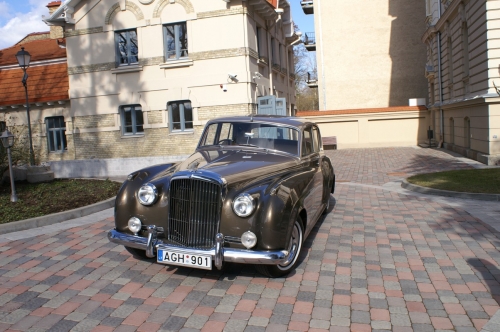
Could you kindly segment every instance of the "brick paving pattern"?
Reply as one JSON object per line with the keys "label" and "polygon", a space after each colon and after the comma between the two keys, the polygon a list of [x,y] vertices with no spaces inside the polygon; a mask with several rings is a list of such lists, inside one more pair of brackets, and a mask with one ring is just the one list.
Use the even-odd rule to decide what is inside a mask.
{"label": "brick paving pattern", "polygon": [[[171,267],[133,258],[123,247],[108,242],[106,232],[113,227],[113,218],[97,221],[93,224],[22,240],[0,243],[0,331],[274,331],[464,331],[479,331],[499,308],[500,292],[499,250],[500,240],[481,221],[462,210],[424,198],[387,191],[371,186],[349,186],[339,182],[334,195],[334,208],[316,227],[305,243],[302,260],[296,271],[285,278],[269,279],[258,275],[251,266],[231,264],[222,271],[210,271]],[[439,150],[404,148],[327,151],[335,165],[338,180],[379,186],[415,173],[472,167]]]}

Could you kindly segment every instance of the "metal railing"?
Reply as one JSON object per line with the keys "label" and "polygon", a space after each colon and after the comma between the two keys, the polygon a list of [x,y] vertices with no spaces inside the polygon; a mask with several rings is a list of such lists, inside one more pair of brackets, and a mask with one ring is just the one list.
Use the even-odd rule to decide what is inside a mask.
{"label": "metal railing", "polygon": [[315,33],[313,32],[308,32],[304,34],[303,41],[305,45],[314,45],[316,44],[315,39]]}

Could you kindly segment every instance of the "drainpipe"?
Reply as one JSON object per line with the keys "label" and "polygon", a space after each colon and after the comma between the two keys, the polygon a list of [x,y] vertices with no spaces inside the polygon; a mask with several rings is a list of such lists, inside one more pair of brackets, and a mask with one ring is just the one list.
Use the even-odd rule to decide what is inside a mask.
{"label": "drainpipe", "polygon": [[[295,34],[297,34],[297,39],[292,42],[288,45],[286,47],[286,61],[287,75],[286,79],[287,85],[287,94],[289,98],[290,96],[290,68],[289,57],[290,59],[288,52],[289,52],[289,48],[292,47],[297,44],[302,42],[301,35],[303,34],[299,31]],[[289,103],[290,107],[290,110],[289,115],[294,116],[293,111],[291,108],[291,103]]]}
{"label": "drainpipe", "polygon": [[[443,102],[443,95],[442,78],[442,74],[441,51],[441,33],[439,30],[437,35],[438,39],[437,41],[438,55],[438,81],[439,89],[440,111],[440,129],[442,137],[442,141],[444,142],[444,113],[442,108]],[[438,21],[441,17],[441,2],[438,2]]]}
{"label": "drainpipe", "polygon": [[321,4],[320,0],[315,0],[314,3],[317,3],[319,34],[320,57],[321,71],[322,86],[323,98],[323,110],[326,110],[326,87],[325,76],[324,55],[323,45],[322,30],[322,25],[321,8]]}

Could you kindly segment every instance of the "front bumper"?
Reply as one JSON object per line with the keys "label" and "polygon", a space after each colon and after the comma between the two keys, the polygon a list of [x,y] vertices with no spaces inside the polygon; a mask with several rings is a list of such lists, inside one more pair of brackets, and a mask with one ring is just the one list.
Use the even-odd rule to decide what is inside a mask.
{"label": "front bumper", "polygon": [[216,246],[208,250],[185,248],[163,243],[163,241],[157,238],[156,226],[148,226],[147,230],[148,234],[148,238],[128,234],[120,232],[115,229],[108,231],[108,237],[109,241],[114,243],[146,251],[146,256],[151,258],[156,257],[157,249],[166,250],[175,250],[180,251],[185,250],[194,255],[211,255],[217,268],[221,270],[223,262],[227,262],[253,264],[257,264],[278,265],[286,262],[289,254],[287,250],[275,251],[259,251],[242,249],[224,248],[224,236],[219,232],[216,237]]}

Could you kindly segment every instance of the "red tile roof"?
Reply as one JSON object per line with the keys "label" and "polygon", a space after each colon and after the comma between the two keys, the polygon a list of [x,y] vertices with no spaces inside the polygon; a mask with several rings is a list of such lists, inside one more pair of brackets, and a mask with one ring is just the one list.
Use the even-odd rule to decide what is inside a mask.
{"label": "red tile roof", "polygon": [[378,113],[391,112],[412,111],[416,111],[427,110],[427,107],[423,106],[399,106],[395,107],[378,108],[356,109],[339,110],[323,111],[298,111],[295,116],[303,117],[316,116],[339,115],[355,114]]}
{"label": "red tile roof", "polygon": [[[67,63],[30,67],[26,70],[29,77],[27,82],[29,99],[29,103],[65,100],[69,100],[68,90],[69,86],[67,68]],[[22,83],[23,73],[22,68],[8,70],[0,69],[0,106],[18,105],[26,103],[24,87]]]}
{"label": "red tile roof", "polygon": [[16,53],[21,50],[21,46],[25,47],[25,51],[29,52],[31,56],[31,62],[45,60],[49,60],[66,57],[66,49],[59,46],[66,43],[64,39],[43,39],[41,40],[34,40],[25,42],[21,42],[11,47],[0,50],[0,66],[17,64]]}
{"label": "red tile roof", "polygon": [[[67,63],[63,59],[62,63],[50,64],[35,64],[34,62],[38,61],[62,59],[66,58],[66,49],[59,46],[64,40],[47,39],[24,42],[0,51],[0,106],[20,105],[26,103],[24,87],[22,83],[23,71],[18,65],[15,55],[24,46],[26,51],[31,54],[31,64],[27,71],[29,77],[27,82],[29,98],[29,103],[65,100],[69,100],[68,90],[69,84],[67,69]],[[8,66],[12,69],[6,68],[1,68]]]}

